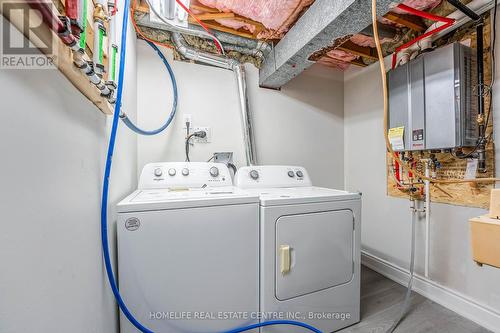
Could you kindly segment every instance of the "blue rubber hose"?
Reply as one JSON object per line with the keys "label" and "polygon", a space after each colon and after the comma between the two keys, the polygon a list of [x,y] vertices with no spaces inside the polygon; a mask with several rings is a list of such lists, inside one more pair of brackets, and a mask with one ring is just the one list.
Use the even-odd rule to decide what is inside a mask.
{"label": "blue rubber hose", "polygon": [[150,136],[158,134],[165,130],[170,124],[174,118],[177,109],[178,95],[177,83],[172,68],[163,54],[160,50],[154,43],[147,41],[148,44],[157,52],[159,56],[162,60],[168,71],[172,83],[173,95],[173,102],[171,112],[167,120],[164,125],[159,128],[155,130],[143,130],[138,127],[130,120],[126,114],[122,114],[120,117],[127,127],[138,134],[143,135]]}
{"label": "blue rubber hose", "polygon": [[239,328],[233,329],[229,331],[223,332],[226,333],[238,333],[247,331],[261,327],[270,326],[281,325],[285,325],[302,327],[310,331],[317,333],[322,333],[321,331],[314,327],[305,323],[296,321],[286,320],[277,320],[273,321],[267,321]]}
{"label": "blue rubber hose", "polygon": [[101,237],[103,254],[107,276],[114,296],[121,310],[127,318],[136,328],[145,333],[154,333],[142,325],[137,321],[128,309],[123,300],[120,294],[117,286],[112,268],[109,247],[107,224],[109,184],[109,179],[111,171],[112,160],[116,138],[116,134],[118,126],[119,114],[121,106],[123,90],[124,75],[126,48],[127,35],[130,0],[125,0],[121,38],[120,63],[118,77],[117,95],[112,125],[107,154],[103,184],[103,188],[101,208]]}
{"label": "blue rubber hose", "polygon": [[[119,112],[121,108],[123,89],[127,34],[130,0],[125,0],[124,7],[124,12],[121,36],[120,63],[118,75],[118,80],[117,95],[110,137],[108,147],[104,176],[101,207],[101,233],[102,249],[107,277],[114,296],[118,304],[120,309],[128,320],[142,333],[155,333],[142,325],[133,315],[127,307],[118,289],[112,267],[109,248],[108,231],[107,224],[109,185],[109,180],[111,172],[113,152],[115,147],[116,137],[119,120]],[[238,333],[254,329],[260,327],[276,325],[284,325],[299,326],[316,333],[322,333],[321,331],[305,323],[295,321],[281,320],[276,321],[268,321],[234,329],[224,333]]]}

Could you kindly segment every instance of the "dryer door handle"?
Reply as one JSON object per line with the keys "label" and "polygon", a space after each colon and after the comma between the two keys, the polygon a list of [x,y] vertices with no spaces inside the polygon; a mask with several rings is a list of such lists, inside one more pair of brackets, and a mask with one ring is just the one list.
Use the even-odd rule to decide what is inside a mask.
{"label": "dryer door handle", "polygon": [[284,275],[288,274],[290,272],[291,264],[291,249],[289,245],[280,245],[279,251],[280,253],[280,266],[281,274]]}

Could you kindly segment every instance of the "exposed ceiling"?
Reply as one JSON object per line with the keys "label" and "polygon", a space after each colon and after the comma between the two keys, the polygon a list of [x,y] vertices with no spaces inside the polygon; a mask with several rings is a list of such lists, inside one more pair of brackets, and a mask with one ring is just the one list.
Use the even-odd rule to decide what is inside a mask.
{"label": "exposed ceiling", "polygon": [[[265,41],[274,45],[273,51],[268,53],[264,59],[257,57],[253,59],[246,54],[246,60],[253,63],[261,68],[260,77],[261,86],[272,88],[279,88],[314,63],[343,70],[351,66],[367,66],[377,60],[371,22],[371,0],[225,0],[191,0],[190,10],[208,27],[222,34],[230,34],[244,39]],[[391,53],[399,46],[425,31],[433,23],[408,14],[396,7],[399,2],[415,9],[435,12],[440,15],[447,15],[455,9],[441,0],[378,0],[379,29],[385,54]],[[148,18],[141,18],[140,24],[155,28],[159,27],[150,23]],[[140,12],[148,13],[147,6],[142,1],[136,9]],[[190,17],[190,24],[195,27],[199,23]],[[211,51],[210,47],[204,46],[204,50]]]}

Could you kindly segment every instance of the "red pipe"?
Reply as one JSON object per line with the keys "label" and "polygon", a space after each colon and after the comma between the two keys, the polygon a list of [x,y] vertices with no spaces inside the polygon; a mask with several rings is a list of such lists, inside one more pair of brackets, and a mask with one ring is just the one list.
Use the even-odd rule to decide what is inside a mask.
{"label": "red pipe", "polygon": [[[395,159],[394,164],[395,177],[397,181],[397,185],[396,183],[398,189],[402,187],[398,184],[401,183],[400,167],[398,162]],[[399,153],[395,152],[396,157],[399,157]]]}
{"label": "red pipe", "polygon": [[412,8],[403,4],[399,4],[397,7],[409,13],[420,17],[439,22],[444,22],[445,24],[430,31],[421,35],[414,39],[397,48],[394,53],[392,59],[392,68],[394,69],[396,66],[397,58],[397,54],[404,49],[414,44],[419,41],[439,32],[449,27],[454,24],[455,20],[450,18],[439,16],[429,13]]}
{"label": "red pipe", "polygon": [[216,47],[220,54],[222,53],[222,45],[219,44],[219,42],[204,23],[194,14],[190,11],[190,10],[182,1],[178,0],[176,0],[177,4],[186,12],[199,23],[202,28],[212,37]]}
{"label": "red pipe", "polygon": [[77,20],[78,18],[78,1],[76,0],[65,0],[65,8],[66,16],[72,20]]}
{"label": "red pipe", "polygon": [[71,46],[77,42],[75,38],[61,20],[61,19],[56,16],[52,10],[51,5],[47,2],[43,0],[31,0],[27,2],[31,8],[38,10],[42,17],[43,21],[52,31],[56,32],[64,44]]}

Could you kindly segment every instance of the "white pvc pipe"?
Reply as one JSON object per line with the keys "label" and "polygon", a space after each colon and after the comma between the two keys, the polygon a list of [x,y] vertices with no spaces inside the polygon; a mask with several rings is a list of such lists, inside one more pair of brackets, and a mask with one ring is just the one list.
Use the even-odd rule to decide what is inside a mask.
{"label": "white pvc pipe", "polygon": [[[456,29],[466,23],[471,19],[459,10],[457,10],[446,17],[456,20],[454,24],[446,29],[443,30],[418,42],[403,50],[398,55],[397,64],[402,64],[408,62],[414,53],[430,48],[433,41]],[[494,7],[494,0],[474,0],[465,6],[469,8],[479,15]],[[429,27],[425,32],[426,33],[431,31],[445,24],[444,22],[436,22]]]}

